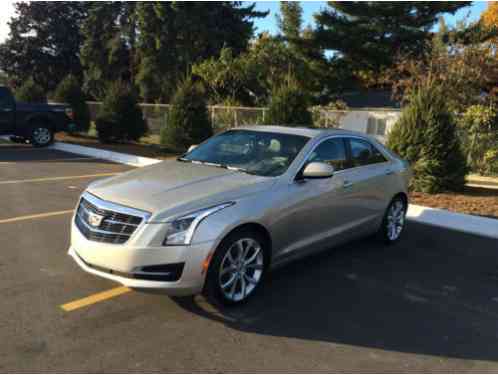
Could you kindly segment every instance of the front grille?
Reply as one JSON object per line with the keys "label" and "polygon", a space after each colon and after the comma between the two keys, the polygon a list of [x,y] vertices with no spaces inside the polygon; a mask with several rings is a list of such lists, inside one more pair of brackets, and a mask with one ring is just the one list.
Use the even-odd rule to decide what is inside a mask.
{"label": "front grille", "polygon": [[[88,239],[92,241],[119,244],[125,243],[135,231],[144,218],[101,208],[82,197],[79,204],[75,218],[75,224],[83,235]],[[90,217],[93,213],[102,217],[100,224],[96,225],[90,221]]]}

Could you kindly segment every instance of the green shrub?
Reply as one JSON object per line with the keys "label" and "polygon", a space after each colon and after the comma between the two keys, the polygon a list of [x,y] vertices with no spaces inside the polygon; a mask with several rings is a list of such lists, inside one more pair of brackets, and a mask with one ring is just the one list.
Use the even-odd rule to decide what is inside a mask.
{"label": "green shrub", "polygon": [[416,89],[410,96],[408,104],[404,109],[400,118],[389,135],[387,146],[411,163],[414,174],[412,181],[412,188],[417,191],[436,193],[448,190],[459,190],[464,186],[467,168],[458,137],[454,120],[447,106],[445,94],[441,87],[434,85]]}
{"label": "green shrub", "polygon": [[308,109],[310,104],[309,96],[293,82],[277,87],[273,90],[268,111],[268,115],[267,119],[268,123],[273,125],[296,126],[312,126],[313,123],[312,116]]}
{"label": "green shrub", "polygon": [[16,100],[21,102],[36,103],[47,103],[47,96],[45,91],[40,85],[36,84],[32,78],[27,79],[22,85],[15,90],[15,94]]}
{"label": "green shrub", "polygon": [[148,129],[141,110],[134,93],[128,84],[119,81],[110,85],[106,92],[103,102],[96,119],[96,127],[99,140],[104,143],[110,142],[129,141],[137,141],[146,134]]}
{"label": "green shrub", "polygon": [[483,158],[483,163],[485,166],[484,171],[483,169],[483,174],[488,175],[492,175],[497,176],[498,174],[498,147],[494,148],[492,148],[486,151]]}
{"label": "green shrub", "polygon": [[498,114],[494,106],[476,105],[471,105],[465,112],[458,121],[460,136],[468,164],[471,170],[476,173],[485,174],[489,173],[489,161],[485,156],[488,151],[498,148]]}
{"label": "green shrub", "polygon": [[205,96],[205,91],[201,83],[187,79],[185,82],[181,83],[172,99],[172,106],[169,112],[166,125],[161,128],[161,145],[168,147],[186,149],[191,145],[200,143],[211,136],[213,132],[208,113]]}
{"label": "green shrub", "polygon": [[85,95],[81,88],[81,84],[76,77],[72,75],[68,75],[60,82],[55,91],[54,98],[55,101],[69,104],[73,111],[74,117],[74,121],[77,127],[76,131],[86,132],[89,130],[90,124],[90,114],[88,106],[85,100]]}

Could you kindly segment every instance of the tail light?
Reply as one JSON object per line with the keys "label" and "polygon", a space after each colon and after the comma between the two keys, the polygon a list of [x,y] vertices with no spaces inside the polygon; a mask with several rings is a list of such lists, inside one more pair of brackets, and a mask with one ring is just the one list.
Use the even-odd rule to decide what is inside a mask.
{"label": "tail light", "polygon": [[73,108],[66,108],[65,111],[66,115],[72,120],[74,120],[74,113],[72,109]]}

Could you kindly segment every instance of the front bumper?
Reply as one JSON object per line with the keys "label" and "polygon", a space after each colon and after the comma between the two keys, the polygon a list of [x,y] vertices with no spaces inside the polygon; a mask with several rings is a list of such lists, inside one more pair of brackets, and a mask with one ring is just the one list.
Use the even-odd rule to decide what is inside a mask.
{"label": "front bumper", "polygon": [[[72,221],[71,246],[68,253],[83,270],[94,275],[114,281],[131,288],[144,289],[163,289],[166,295],[191,295],[201,293],[205,280],[205,273],[203,269],[203,263],[214,249],[214,242],[207,242],[185,246],[157,247],[145,247],[125,244],[121,245],[108,244],[88,240],[81,233]],[[143,273],[143,268],[160,265],[179,265],[183,265],[179,278],[175,281],[152,280],[148,277],[141,278],[137,273]]]}

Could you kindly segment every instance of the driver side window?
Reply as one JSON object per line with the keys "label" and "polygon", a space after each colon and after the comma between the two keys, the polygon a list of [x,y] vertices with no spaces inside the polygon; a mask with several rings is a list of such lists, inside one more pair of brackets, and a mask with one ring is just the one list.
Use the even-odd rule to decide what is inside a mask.
{"label": "driver side window", "polygon": [[307,163],[314,162],[322,162],[327,163],[333,166],[336,171],[344,170],[344,169],[348,168],[348,160],[346,152],[345,142],[343,138],[332,138],[324,141],[315,148],[307,162]]}

